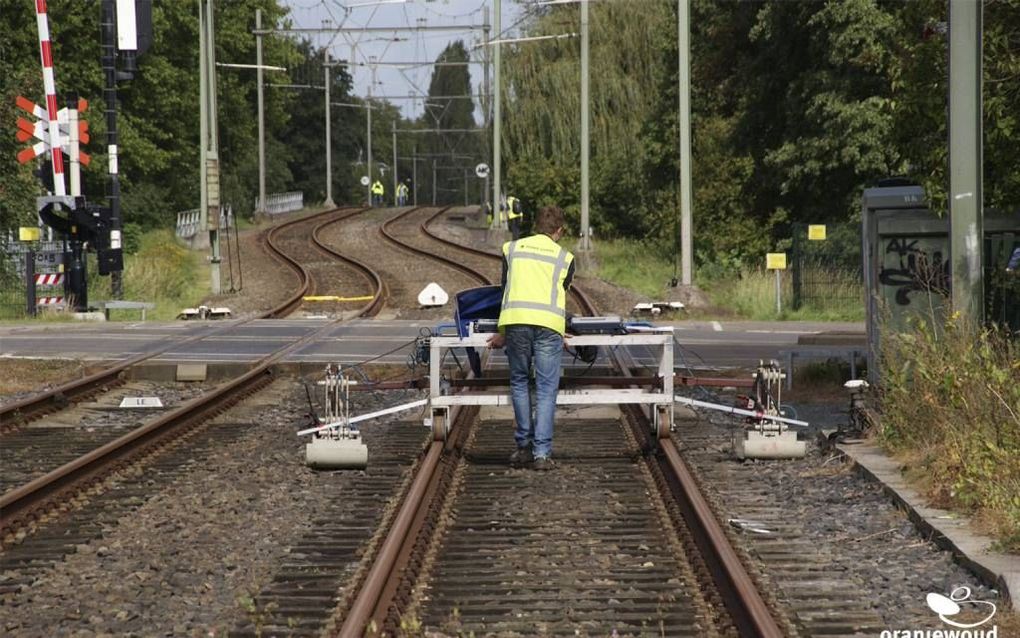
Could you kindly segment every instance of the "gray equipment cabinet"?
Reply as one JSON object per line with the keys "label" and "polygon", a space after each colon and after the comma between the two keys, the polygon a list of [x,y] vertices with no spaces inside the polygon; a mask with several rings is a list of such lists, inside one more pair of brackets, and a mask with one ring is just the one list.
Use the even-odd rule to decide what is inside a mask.
{"label": "gray equipment cabinet", "polygon": [[[906,328],[911,317],[918,317],[937,327],[943,323],[951,310],[951,265],[949,220],[937,216],[928,209],[921,186],[897,186],[865,189],[862,200],[862,242],[863,270],[866,295],[866,328],[868,340],[868,380],[875,385],[879,380],[877,364],[881,330],[900,330]],[[995,277],[989,275],[1005,269],[1008,256],[1020,243],[1020,212],[984,211],[985,296],[991,301],[985,307],[986,319],[1010,325],[1015,330],[1020,328],[1017,301],[999,294]]]}

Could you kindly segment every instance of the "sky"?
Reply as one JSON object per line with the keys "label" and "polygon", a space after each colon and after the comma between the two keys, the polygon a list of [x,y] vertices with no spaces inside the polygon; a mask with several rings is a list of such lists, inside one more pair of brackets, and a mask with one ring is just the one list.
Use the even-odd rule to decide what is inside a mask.
{"label": "sky", "polygon": [[[484,24],[483,8],[488,6],[490,26],[494,21],[492,0],[369,0],[283,0],[282,4],[289,6],[294,27],[317,28],[330,25],[350,29],[420,26],[464,26],[460,31],[410,31],[379,33],[348,31],[309,35],[315,46],[328,46],[334,60],[349,60],[354,46],[355,62],[367,65],[373,56],[377,62],[390,63],[432,63],[448,44],[458,39],[464,40],[473,60],[483,60],[483,48],[473,48],[482,43],[483,31],[470,28]],[[423,99],[407,99],[408,94],[427,94],[432,72],[431,64],[416,66],[377,66],[372,94],[376,96],[394,96],[390,102],[400,107],[405,117],[416,118],[423,112]],[[513,26],[524,14],[524,7],[513,0],[502,0],[503,37],[512,37]],[[354,92],[361,97],[367,96],[372,77],[371,66],[353,66]],[[470,70],[475,95],[482,92],[483,64],[472,64]],[[476,120],[481,121],[481,109],[476,99]]]}

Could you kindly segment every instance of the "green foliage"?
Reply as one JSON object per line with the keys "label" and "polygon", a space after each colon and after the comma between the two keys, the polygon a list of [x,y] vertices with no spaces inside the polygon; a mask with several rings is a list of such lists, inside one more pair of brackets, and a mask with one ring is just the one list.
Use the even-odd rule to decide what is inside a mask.
{"label": "green foliage", "polygon": [[992,528],[1008,551],[1020,551],[1020,423],[1020,352],[1016,341],[1001,333],[987,330],[977,331],[953,317],[939,332],[923,322],[914,322],[909,332],[884,334],[881,365],[883,382],[882,413],[880,436],[884,444],[907,459],[915,473],[929,481],[928,493],[939,505],[955,507],[976,514]]}
{"label": "green foliage", "polygon": [[[828,0],[821,2],[715,2],[694,0],[691,19],[692,121],[695,256],[700,268],[734,274],[790,235],[790,222],[821,223],[850,220],[858,213],[860,191],[880,177],[903,173],[924,185],[936,209],[945,209],[947,36],[939,31],[947,16],[943,1]],[[678,210],[678,67],[676,2],[591,4],[591,222],[598,234],[650,240],[659,248],[676,245]],[[559,181],[575,173],[579,152],[579,52],[575,39],[525,43],[507,48],[504,144],[510,184],[526,203],[561,191]],[[1011,210],[1020,199],[1020,176],[1016,156],[1020,137],[1015,103],[1020,103],[1020,15],[1013,0],[985,2],[984,27],[985,188],[987,204]],[[524,27],[527,36],[577,31],[577,7],[567,6],[544,9]],[[575,181],[556,203],[568,209],[577,206],[579,190]]]}
{"label": "green foliage", "polygon": [[[592,3],[590,8],[591,172],[591,223],[597,235],[642,237],[650,231],[647,200],[650,196],[642,170],[648,148],[636,142],[657,96],[653,90],[661,62],[657,49],[652,45],[658,34],[657,24],[668,19],[670,2],[652,0],[639,3]],[[509,192],[514,192],[529,210],[546,203],[554,203],[569,211],[578,209],[577,167],[580,154],[580,53],[576,38],[525,43],[504,48],[505,99],[503,137]],[[578,8],[570,6],[550,7],[528,26],[528,35],[548,35],[577,30]]]}
{"label": "green foliage", "polygon": [[[488,146],[484,134],[469,132],[451,132],[476,129],[474,116],[475,100],[455,97],[471,95],[473,91],[470,71],[468,50],[461,39],[448,44],[435,61],[452,65],[434,67],[424,111],[415,126],[424,129],[445,129],[446,131],[403,136],[401,154],[409,157],[416,149],[437,162],[436,183],[436,203],[463,203],[464,168],[473,171],[473,167],[485,157]],[[425,201],[432,201],[432,179],[421,179],[419,185],[419,198]],[[409,175],[411,171],[410,162],[400,168],[401,175]],[[477,180],[471,172],[469,187]]]}
{"label": "green foliage", "polygon": [[143,235],[142,227],[138,224],[129,222],[124,224],[122,232],[123,248],[123,252],[127,255],[131,255],[137,253],[141,246]]}
{"label": "green foliage", "polygon": [[[191,2],[158,2],[153,5],[153,45],[139,60],[139,70],[132,80],[118,82],[119,169],[124,220],[146,229],[173,227],[175,212],[197,207],[199,196],[198,4]],[[92,140],[86,148],[94,160],[83,172],[83,192],[94,201],[103,198],[107,182],[106,129],[100,49],[100,3],[65,0],[48,1],[49,25],[54,45],[55,80],[60,99],[74,91],[90,103],[84,117],[89,123]],[[256,75],[253,71],[221,68],[217,74],[217,88],[222,200],[242,216],[252,209],[258,180],[257,156]],[[267,182],[270,190],[293,190],[295,171],[307,175],[322,162],[322,94],[269,88],[264,92],[267,139]],[[16,118],[14,97],[21,94],[38,103],[44,101],[33,5],[19,0],[0,0],[0,118],[12,125]],[[255,62],[254,9],[262,8],[264,28],[283,23],[289,10],[279,0],[238,0],[215,5],[216,57],[219,61],[251,63]],[[22,145],[8,135],[0,136],[0,230],[31,222],[35,217],[34,198],[42,192],[37,179],[31,177],[32,166],[17,166],[14,157]],[[286,74],[266,74],[266,84],[290,82],[294,74],[312,66],[317,70],[313,84],[321,84],[321,53],[288,37],[264,37],[264,61],[292,69]],[[335,110],[334,151],[341,157],[354,158],[348,132],[357,114]],[[343,100],[350,91],[349,75],[337,66],[334,99]],[[318,105],[319,118],[291,123],[310,104]],[[322,169],[315,173],[321,192]],[[315,147],[305,144],[304,138],[315,138]]]}
{"label": "green foliage", "polygon": [[[201,273],[202,260],[199,254],[188,250],[177,242],[171,230],[150,231],[139,237],[137,251],[125,257],[124,284],[124,299],[156,303],[156,308],[147,314],[147,318],[155,320],[166,320],[175,318],[181,308],[196,305],[207,292],[206,280]],[[99,276],[93,260],[89,267],[89,301],[113,299],[110,289],[110,277]]]}
{"label": "green foliage", "polygon": [[596,245],[598,264],[598,277],[638,292],[650,298],[660,299],[673,274],[672,266],[667,255],[652,250],[644,243],[631,240],[616,240],[612,241],[598,241]]}
{"label": "green foliage", "polygon": [[[782,271],[780,278],[781,310],[777,312],[775,271],[748,268],[734,274],[728,273],[710,279],[704,276],[699,277],[699,286],[708,293],[713,305],[745,319],[768,321],[779,320],[863,321],[864,310],[861,304],[841,305],[826,303],[807,303],[795,310],[792,306],[792,279],[788,271]],[[829,287],[832,299],[851,298],[862,298],[861,285],[856,275],[838,270],[820,270],[806,275],[832,282]]]}

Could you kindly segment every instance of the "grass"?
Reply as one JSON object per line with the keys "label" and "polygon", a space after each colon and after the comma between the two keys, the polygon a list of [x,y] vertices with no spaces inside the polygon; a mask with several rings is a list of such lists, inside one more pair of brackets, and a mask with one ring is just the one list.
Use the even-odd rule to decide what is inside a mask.
{"label": "grass", "polygon": [[[196,306],[208,291],[207,280],[201,275],[202,259],[200,254],[188,250],[179,244],[170,230],[151,231],[143,235],[138,252],[125,258],[123,299],[134,301],[153,302],[157,307],[147,312],[147,319],[158,320],[174,319],[182,307]],[[113,298],[109,277],[99,277],[93,268],[89,283],[89,300],[104,300]],[[138,311],[111,311],[111,320],[120,317],[138,319]]]}
{"label": "grass", "polygon": [[[795,311],[791,307],[793,294],[791,273],[787,271],[781,274],[781,312],[777,313],[775,271],[747,270],[735,275],[697,278],[697,284],[710,297],[713,308],[697,311],[697,316],[768,320],[862,321],[864,316],[862,285],[852,273],[816,271],[803,273],[805,280],[832,282],[824,286],[832,303],[826,304],[810,300]],[[641,242],[629,240],[604,240],[597,243],[595,249],[599,277],[658,300],[664,297],[674,273],[673,263]],[[862,300],[848,303],[844,299]]]}
{"label": "grass", "polygon": [[[716,305],[731,310],[740,317],[753,320],[863,321],[865,313],[862,285],[854,276],[837,271],[809,273],[814,280],[825,280],[831,282],[826,287],[830,294],[826,297],[832,303],[821,303],[811,300],[796,309],[792,309],[793,289],[792,277],[790,271],[780,271],[780,308],[777,312],[776,293],[776,271],[756,270],[745,270],[735,277],[699,282]],[[847,299],[860,300],[847,303]]]}
{"label": "grass", "polygon": [[936,506],[972,514],[980,527],[994,536],[1000,549],[1020,554],[1020,370],[1020,343],[997,331],[975,329],[954,317],[939,331],[922,322],[915,322],[910,331],[883,335],[882,370],[882,415],[878,438],[908,469],[908,477],[919,484]]}
{"label": "grass", "polygon": [[[638,292],[654,299],[660,299],[674,273],[672,264],[638,242],[623,240],[600,240],[595,245],[595,255],[598,261],[598,277]],[[576,253],[576,247],[566,246],[572,250]]]}

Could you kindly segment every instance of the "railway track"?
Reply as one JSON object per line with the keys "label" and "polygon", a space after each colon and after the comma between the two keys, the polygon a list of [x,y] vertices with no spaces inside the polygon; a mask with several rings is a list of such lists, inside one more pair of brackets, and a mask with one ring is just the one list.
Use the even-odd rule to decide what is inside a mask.
{"label": "railway track", "polygon": [[757,565],[771,588],[782,591],[786,613],[801,636],[846,636],[879,635],[887,628],[887,623],[876,610],[871,601],[847,594],[864,588],[844,571],[833,569],[832,555],[818,549],[818,541],[805,531],[803,523],[778,504],[776,495],[764,488],[754,465],[734,463],[718,451],[719,442],[729,439],[730,431],[705,419],[686,419],[679,424],[684,434],[684,455],[715,510],[734,523],[727,533],[746,556],[745,562]]}
{"label": "railway track", "polygon": [[[505,468],[510,440],[507,423],[467,408],[451,414],[451,424],[436,423],[424,448],[420,429],[394,429],[380,448],[379,464],[334,501],[335,508],[318,519],[291,551],[292,559],[258,595],[263,621],[235,626],[236,635],[261,634],[267,617],[278,634],[310,634],[324,628],[344,636],[398,632],[421,622],[465,630],[602,635],[614,627],[625,634],[698,635],[783,635],[728,542],[697,490],[667,432],[652,433],[646,414],[630,411],[623,420],[609,414],[562,424],[557,437],[559,468],[549,477]],[[127,459],[149,454],[161,463],[190,441],[214,441],[220,428],[204,429],[198,425],[244,395],[264,389],[272,380],[272,364],[308,341],[313,335],[261,361],[251,372],[184,406],[74,462],[2,495],[4,553],[27,565],[46,565],[68,550],[53,535],[84,541],[96,535],[95,508],[78,509],[82,501],[110,502],[113,517],[143,494],[130,492],[125,502],[100,486],[113,471],[107,460],[111,454],[121,475],[142,472]],[[302,293],[287,300],[284,314],[300,307],[300,298],[315,286],[306,269],[296,266]],[[582,291],[575,290],[572,303],[594,315],[594,309]],[[389,222],[387,238],[411,252],[422,252],[399,237]],[[372,313],[385,293],[380,286],[364,309]],[[457,250],[471,251],[497,262],[500,257],[458,245]],[[447,258],[448,266],[464,270],[463,260]],[[312,235],[346,215],[323,221]],[[620,360],[616,366],[625,373],[634,366]],[[30,543],[19,543],[29,534],[40,531]],[[477,281],[488,282],[485,273],[476,273]],[[545,604],[554,589],[559,598]],[[56,549],[46,554],[47,541]]]}
{"label": "railway track", "polygon": [[[85,377],[60,385],[42,393],[0,405],[0,437],[48,414],[62,410],[76,403],[89,400],[123,383],[125,371],[172,349],[180,346],[224,333],[257,319],[286,317],[300,306],[302,298],[309,293],[313,285],[313,280],[307,269],[302,268],[297,258],[290,257],[276,241],[278,235],[297,226],[314,222],[320,227],[325,217],[327,224],[339,222],[366,209],[338,209],[324,212],[311,216],[288,221],[264,232],[260,240],[272,258],[284,264],[295,274],[297,281],[294,293],[280,304],[252,319],[237,321],[227,321],[203,330],[192,336],[179,341],[174,341],[117,363]],[[350,264],[371,279],[370,269],[359,263]],[[364,308],[365,313],[371,312],[372,308]],[[380,300],[372,299],[378,305]]]}
{"label": "railway track", "polygon": [[[287,354],[307,344],[321,332],[333,328],[331,323],[262,359],[247,372],[122,435],[83,452],[81,448],[89,446],[87,437],[69,453],[84,452],[71,460],[4,492],[0,498],[0,547],[6,548],[20,542],[58,514],[68,510],[68,504],[80,503],[79,493],[97,490],[106,479],[123,470],[126,465],[173,445],[178,439],[191,435],[211,418],[235,405],[245,397],[263,388],[274,379],[273,365]],[[310,218],[302,218],[283,224],[267,234],[266,243],[278,257],[291,265],[298,278],[297,292],[277,307],[265,313],[264,317],[284,316],[298,307],[302,298],[313,286],[313,277],[310,271],[276,242],[276,234],[297,225],[308,224]],[[77,384],[73,383],[5,408],[0,415],[24,423],[24,415],[30,413],[36,417],[49,411],[54,402],[53,396]],[[28,466],[41,437],[51,436],[60,444],[66,432],[36,429],[44,434],[34,437],[20,436],[21,446],[6,446],[15,465]],[[328,211],[311,219],[315,224],[312,236],[322,227],[359,211],[338,214]],[[376,312],[384,295],[381,286],[374,291],[371,300],[360,309],[364,313]],[[129,364],[123,363],[100,373],[109,379],[118,379]],[[349,260],[350,265],[360,269],[365,277],[374,282],[381,281],[368,267]],[[179,344],[171,344],[128,362],[133,365]],[[248,322],[235,322],[212,331],[217,334]],[[94,382],[90,380],[87,384],[94,389]]]}
{"label": "railway track", "polygon": [[[519,479],[503,478],[508,447],[507,424],[484,426],[477,417],[477,408],[451,412],[451,424],[433,423],[433,439],[384,539],[357,572],[361,581],[347,590],[356,593],[350,603],[343,599],[334,617],[341,636],[390,635],[425,622],[467,631],[496,628],[507,632],[602,633],[618,624],[626,632],[695,626],[694,635],[729,634],[779,636],[783,634],[694,484],[666,431],[645,440],[643,449],[662,448],[659,471],[667,468],[671,480],[660,481],[664,499],[683,493],[682,505],[675,509],[691,531],[665,534],[649,515],[666,512],[665,499],[648,501],[652,470],[629,467],[642,448],[638,438],[651,429],[647,416],[639,411],[630,415],[635,421],[630,446],[622,443],[628,436],[617,420],[581,424],[573,441],[573,428],[564,427],[565,448],[593,448],[592,435],[624,455],[620,467],[602,456],[586,467],[581,462],[571,483],[567,464],[560,484],[545,485],[537,475],[525,475],[536,482],[522,489]],[[576,489],[581,478],[608,471],[608,484],[634,486],[642,502],[631,512],[614,512],[605,499]],[[606,599],[592,592],[593,580],[592,556],[603,556],[611,543],[625,564],[607,583],[617,587],[619,609],[606,610]],[[688,590],[701,591],[708,583],[694,584],[694,573],[710,574],[718,592],[706,596],[662,596],[642,589],[641,570],[652,570],[653,580],[673,582]],[[532,611],[556,587],[565,597],[543,611]],[[591,315],[595,310],[582,291],[574,291],[576,302]],[[578,495],[580,509],[562,507],[565,492]],[[576,535],[581,528],[591,533],[588,556]],[[544,504],[532,512],[523,511],[529,496]],[[458,249],[497,259],[485,252],[457,245]],[[685,561],[683,537],[695,558]],[[562,583],[575,583],[575,591],[564,591]],[[634,565],[641,551],[650,559]],[[618,369],[629,370],[631,366],[619,360]],[[491,553],[478,557],[479,548]]]}

